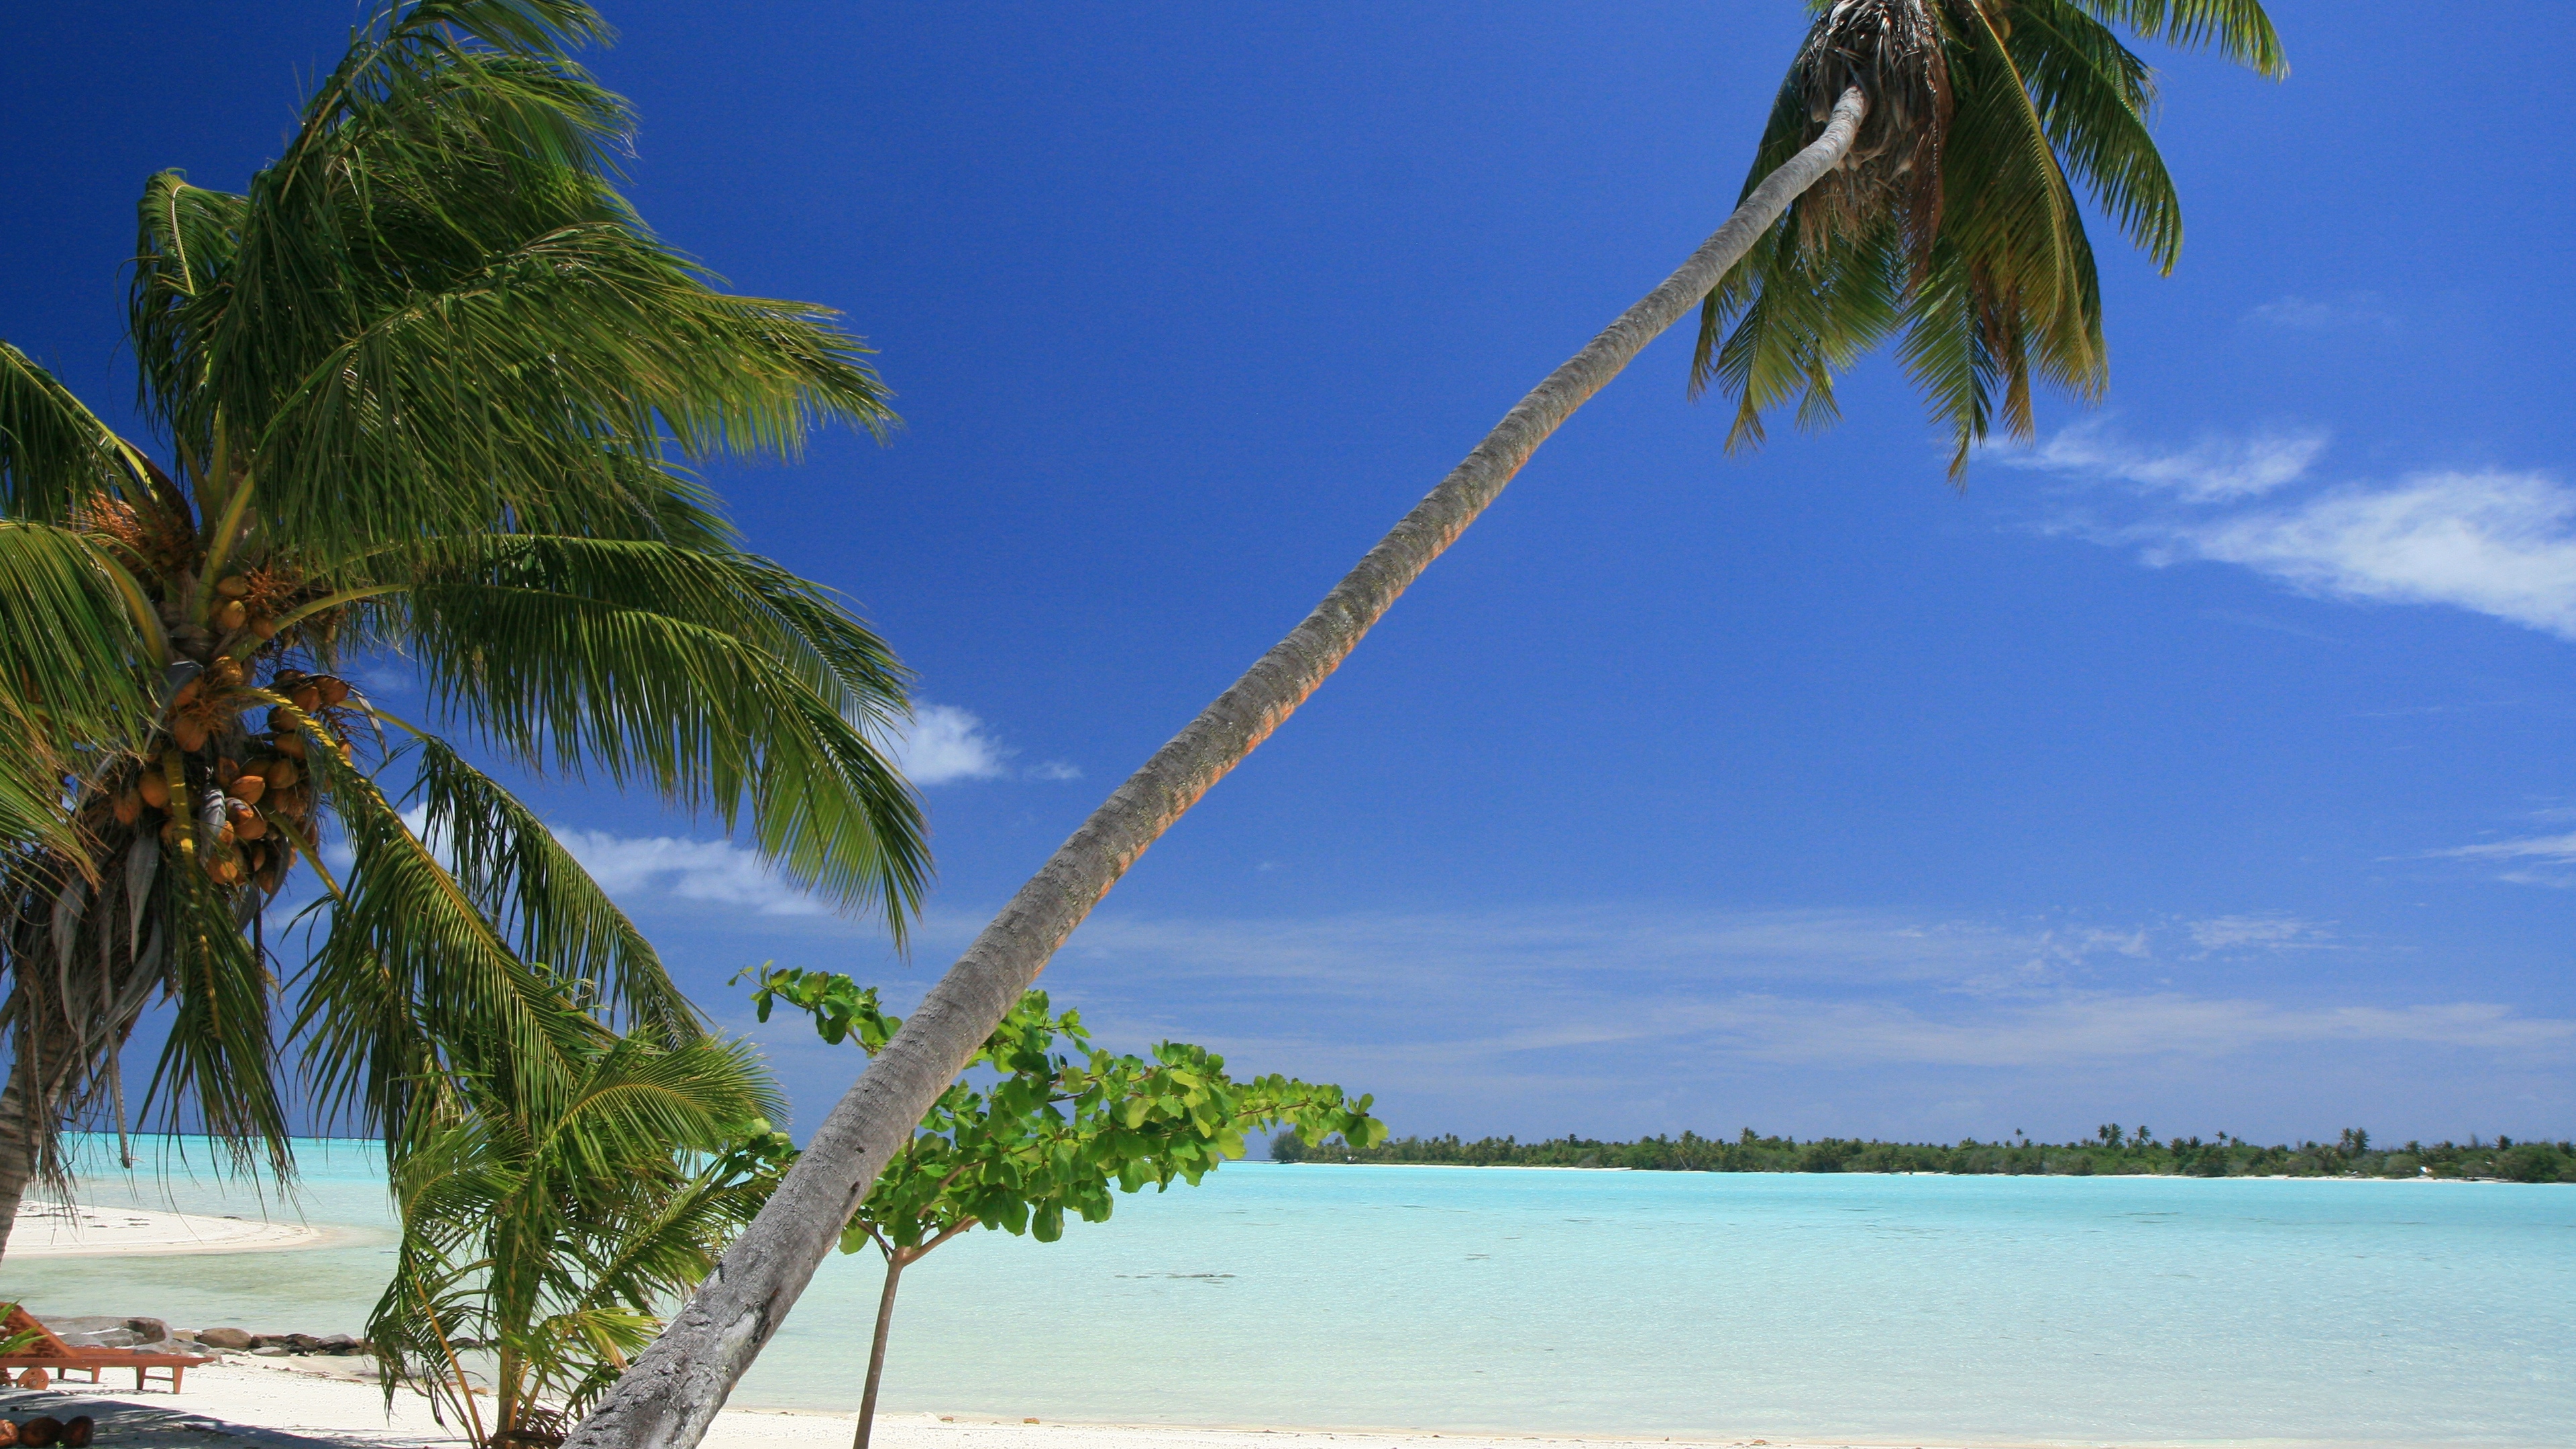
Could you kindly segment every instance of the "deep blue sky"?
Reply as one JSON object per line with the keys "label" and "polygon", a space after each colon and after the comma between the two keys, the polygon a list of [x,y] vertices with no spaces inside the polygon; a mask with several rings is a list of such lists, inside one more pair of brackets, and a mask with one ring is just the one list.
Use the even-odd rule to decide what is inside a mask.
{"label": "deep blue sky", "polygon": [[[2048,405],[2038,449],[1981,459],[1961,496],[1915,401],[1883,358],[1848,381],[1843,426],[1729,458],[1724,407],[1684,401],[1688,336],[1668,336],[1563,431],[1303,712],[1145,858],[1041,981],[1123,1045],[1167,1034],[1376,1094],[1397,1131],[2072,1136],[2106,1120],[2277,1139],[2365,1126],[2381,1137],[2576,1131],[2576,998],[2568,974],[2576,845],[2576,532],[2565,133],[2576,47],[2557,4],[2504,5],[2474,26],[2424,25],[2420,6],[2284,3],[2287,84],[2164,51],[2161,135],[2190,219],[2181,268],[2163,279],[2098,223],[2114,370],[2105,406]],[[1097,799],[1284,629],[1539,376],[1673,266],[1725,215],[1803,11],[1774,1],[1613,5],[612,5],[623,40],[593,62],[640,110],[631,192],[647,219],[746,290],[829,303],[876,346],[909,427],[887,447],[835,436],[801,463],[718,472],[753,545],[852,594],[918,672],[940,885],[910,961],[866,928],[810,914],[697,822],[601,792],[536,789],[720,1016],[742,1017],[724,977],[763,958],[856,971],[908,1001]],[[338,56],[348,5],[20,7],[0,22],[0,332],[111,408],[132,396],[119,334],[133,198],[157,167],[232,188],[276,151],[306,79]],[[855,1063],[774,1029],[767,1034],[809,1126]]]}

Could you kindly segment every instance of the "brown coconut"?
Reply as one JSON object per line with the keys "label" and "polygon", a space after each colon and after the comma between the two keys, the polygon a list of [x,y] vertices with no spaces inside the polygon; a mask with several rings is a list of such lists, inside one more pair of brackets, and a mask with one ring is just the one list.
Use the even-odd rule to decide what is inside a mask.
{"label": "brown coconut", "polygon": [[251,585],[248,579],[240,575],[232,575],[219,580],[216,585],[216,592],[227,599],[240,599],[251,592]]}
{"label": "brown coconut", "polygon": [[[60,1436],[62,1424],[51,1416],[37,1416],[22,1423],[18,1429],[18,1443],[34,1449],[44,1449],[55,1444]],[[44,1370],[38,1369],[31,1372],[41,1375]],[[22,1375],[21,1384],[25,1382]]]}
{"label": "brown coconut", "polygon": [[225,603],[213,612],[212,621],[218,629],[228,632],[241,628],[247,620],[248,614],[246,605],[236,598]]}
{"label": "brown coconut", "polygon": [[309,713],[322,707],[324,700],[324,693],[319,683],[306,683],[297,687],[289,697],[297,708]]}
{"label": "brown coconut", "polygon": [[307,742],[300,733],[286,733],[278,736],[273,742],[282,756],[299,759],[305,755]]}
{"label": "brown coconut", "polygon": [[336,707],[344,703],[351,694],[351,687],[345,680],[331,676],[322,676],[316,682],[320,691],[322,702],[327,706]]}
{"label": "brown coconut", "polygon": [[169,802],[170,794],[166,776],[157,769],[151,769],[142,774],[137,783],[137,792],[142,802],[157,810],[166,808]]}
{"label": "brown coconut", "polygon": [[119,824],[131,826],[138,821],[142,812],[143,802],[138,790],[128,789],[115,796],[112,807],[113,816]]}
{"label": "brown coconut", "polygon": [[268,763],[264,773],[267,788],[273,790],[294,787],[302,777],[301,769],[292,758],[281,757]]}
{"label": "brown coconut", "polygon": [[268,787],[268,781],[263,775],[245,771],[229,784],[228,793],[246,807],[257,804]]}
{"label": "brown coconut", "polygon": [[204,722],[191,718],[182,718],[173,722],[171,729],[172,738],[184,752],[193,753],[203,748],[208,738],[209,731]]}

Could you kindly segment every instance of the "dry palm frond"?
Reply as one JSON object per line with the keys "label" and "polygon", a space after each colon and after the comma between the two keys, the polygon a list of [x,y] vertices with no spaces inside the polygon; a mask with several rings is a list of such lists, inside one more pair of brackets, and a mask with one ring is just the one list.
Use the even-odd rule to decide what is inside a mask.
{"label": "dry palm frond", "polygon": [[1857,87],[1869,98],[1869,113],[1844,163],[1801,198],[1795,211],[1804,243],[1811,247],[1856,235],[1888,217],[1898,218],[1904,246],[1918,274],[1927,265],[1942,209],[1942,155],[1953,107],[1942,29],[1929,0],[1835,0],[1813,26],[1792,67],[1792,82],[1804,100],[1813,140],[1846,90]]}

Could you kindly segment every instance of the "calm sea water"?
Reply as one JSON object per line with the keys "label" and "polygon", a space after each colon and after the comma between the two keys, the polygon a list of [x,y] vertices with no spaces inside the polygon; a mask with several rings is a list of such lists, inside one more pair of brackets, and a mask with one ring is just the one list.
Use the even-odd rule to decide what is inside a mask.
{"label": "calm sea water", "polygon": [[[2392,1182],[1655,1174],[1236,1164],[1196,1189],[1124,1199],[1110,1224],[1076,1225],[1054,1246],[979,1231],[907,1271],[886,1384],[886,1407],[1070,1419],[1856,1438],[1868,1442],[2558,1445],[2576,1442],[2576,1187]],[[58,1312],[150,1312],[179,1322],[315,1332],[358,1331],[391,1259],[379,1164],[371,1148],[315,1147],[299,1203],[309,1221],[349,1225],[332,1248],[260,1255],[0,1263],[0,1290]],[[852,1409],[879,1277],[872,1258],[833,1258],[737,1395],[741,1404]],[[99,1202],[258,1212],[245,1193],[146,1173],[134,1184],[94,1183]]]}

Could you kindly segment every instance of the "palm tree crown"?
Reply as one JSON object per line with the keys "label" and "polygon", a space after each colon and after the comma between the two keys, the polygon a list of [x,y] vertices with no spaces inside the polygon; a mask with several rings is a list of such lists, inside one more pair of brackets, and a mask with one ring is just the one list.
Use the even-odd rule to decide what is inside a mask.
{"label": "palm tree crown", "polygon": [[[644,227],[613,187],[627,110],[569,56],[609,32],[575,0],[425,0],[380,11],[310,98],[283,155],[234,195],[158,174],[142,196],[129,318],[145,413],[166,442],[166,466],[114,431],[25,355],[0,343],[0,955],[10,967],[11,1079],[0,1105],[0,1235],[29,1171],[57,1170],[55,1130],[104,1088],[123,1112],[115,1049],[156,996],[175,1009],[154,1100],[285,1168],[278,1029],[301,1042],[318,1101],[400,1141],[425,1079],[502,1053],[539,1099],[579,1073],[537,966],[595,983],[608,1010],[680,1042],[702,1029],[643,938],[529,811],[446,741],[378,706],[337,674],[350,659],[407,661],[437,721],[523,769],[646,784],[667,800],[740,824],[787,876],[902,933],[929,868],[916,800],[874,741],[906,709],[900,664],[832,593],[746,551],[687,464],[725,452],[794,453],[818,423],[896,424],[864,349],[819,306],[730,295]],[[275,1013],[261,915],[298,861],[313,867],[312,948],[290,1013]],[[318,849],[334,821],[346,850],[337,872]]]}
{"label": "palm tree crown", "polygon": [[2151,67],[2122,44],[2113,27],[2184,46],[2209,46],[2269,77],[2287,73],[2278,38],[2257,0],[1815,0],[1816,19],[1776,98],[1745,192],[1821,133],[1834,98],[1857,85],[1872,111],[1843,167],[1803,195],[1704,301],[1692,388],[1716,384],[1738,400],[1729,446],[1759,442],[1765,410],[1796,397],[1803,425],[1835,418],[1834,374],[1891,337],[1937,422],[1951,434],[1954,479],[1999,417],[2010,436],[2031,436],[2033,375],[2091,399],[2107,380],[2098,281],[2073,182],[2079,181],[2132,242],[2169,273],[2183,240],[2178,196],[2148,129],[2155,98]]}

